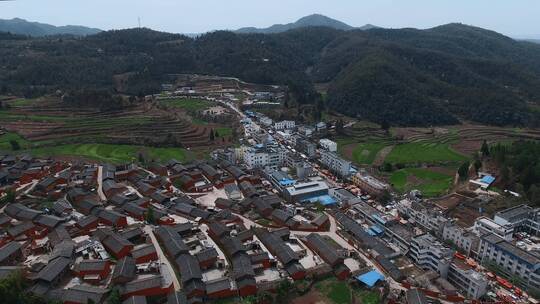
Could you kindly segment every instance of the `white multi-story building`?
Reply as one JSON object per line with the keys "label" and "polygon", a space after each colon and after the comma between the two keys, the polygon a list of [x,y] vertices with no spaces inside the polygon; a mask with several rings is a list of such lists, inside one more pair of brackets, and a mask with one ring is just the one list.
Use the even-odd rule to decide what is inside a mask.
{"label": "white multi-story building", "polygon": [[259,117],[259,122],[263,125],[267,127],[271,126],[273,124],[273,120],[270,118],[266,116],[263,116]]}
{"label": "white multi-story building", "polygon": [[284,162],[286,154],[284,150],[280,148],[261,148],[251,147],[244,151],[244,159],[245,164],[251,169],[258,168],[265,168],[278,169]]}
{"label": "white multi-story building", "polygon": [[535,236],[540,236],[540,208],[533,208],[527,205],[520,205],[513,207],[509,208],[496,213],[494,217],[494,221],[498,224],[503,225],[510,225],[514,227],[514,231],[518,231],[519,232],[523,231]]}
{"label": "white multi-story building", "polygon": [[486,277],[481,273],[480,273],[467,264],[464,260],[462,260],[455,258],[451,264],[448,271],[447,280],[461,291],[465,295],[469,298],[476,299],[480,298],[487,293],[488,287],[488,281]]}
{"label": "white multi-story building", "polygon": [[437,235],[441,235],[444,225],[449,221],[447,217],[443,215],[442,211],[438,209],[433,205],[427,205],[423,203],[419,202],[412,201],[408,199],[404,199],[399,202],[397,206],[399,213],[403,215],[408,216],[411,223],[416,224],[423,228],[436,234]]}
{"label": "white multi-story building", "polygon": [[517,277],[521,279],[516,284],[523,287],[535,290],[540,290],[540,258],[536,253],[527,251],[518,247],[511,243],[506,241],[494,234],[489,234],[481,237],[478,255],[478,258],[482,264],[493,264],[497,266],[502,275],[508,278]]}
{"label": "white multi-story building", "polygon": [[454,244],[463,252],[468,256],[477,251],[479,243],[479,237],[475,234],[467,229],[463,228],[454,223],[449,222],[444,225],[442,233],[442,238],[443,240],[452,242]]}
{"label": "white multi-story building", "polygon": [[512,225],[508,224],[501,225],[490,219],[486,217],[480,217],[476,219],[473,227],[473,231],[479,236],[487,234],[492,233],[503,239],[507,241],[512,241],[513,235],[513,229]]}
{"label": "white multi-story building", "polygon": [[411,246],[408,254],[417,265],[426,270],[431,270],[438,273],[441,278],[445,279],[467,296],[472,298],[477,299],[484,295],[487,291],[488,285],[488,280],[480,273],[476,271],[471,267],[462,259],[454,258],[454,251],[445,246],[429,233],[424,235],[416,236],[411,239]]}
{"label": "white multi-story building", "polygon": [[337,152],[337,143],[331,140],[327,139],[320,139],[319,144],[322,148],[328,151],[333,152]]}
{"label": "white multi-story building", "polygon": [[295,127],[295,121],[283,120],[285,121],[275,122],[274,125],[274,129],[279,130],[283,130],[294,129]]}
{"label": "white multi-story building", "polygon": [[340,157],[336,153],[327,151],[321,151],[321,163],[332,172],[337,175],[341,177],[345,177],[349,176],[351,167],[351,162]]}
{"label": "white multi-story building", "polygon": [[424,234],[422,235],[413,237],[411,240],[411,244],[409,254],[411,258],[417,265],[426,270],[432,270],[438,273],[441,277],[446,278],[453,255],[453,251],[449,248],[446,247],[430,234]]}

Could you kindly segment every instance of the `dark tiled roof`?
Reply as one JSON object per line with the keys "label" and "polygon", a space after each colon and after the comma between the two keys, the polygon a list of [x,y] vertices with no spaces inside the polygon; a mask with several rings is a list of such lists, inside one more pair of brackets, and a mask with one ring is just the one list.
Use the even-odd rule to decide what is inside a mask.
{"label": "dark tiled roof", "polygon": [[217,250],[214,248],[209,248],[199,252],[195,255],[198,261],[201,262],[210,260],[218,257],[219,256]]}
{"label": "dark tiled roof", "polygon": [[103,242],[104,245],[115,253],[118,253],[127,246],[133,246],[133,244],[124,238],[115,233],[113,233],[104,239]]}
{"label": "dark tiled roof", "polygon": [[122,302],[122,304],[145,304],[147,303],[146,298],[147,297],[141,296],[133,296],[129,298]]}
{"label": "dark tiled roof", "polygon": [[56,280],[62,273],[68,269],[70,264],[73,260],[64,257],[60,257],[51,261],[39,272],[35,278],[42,281],[48,282],[52,282]]}
{"label": "dark tiled roof", "polygon": [[312,233],[306,237],[307,241],[310,245],[323,260],[333,266],[337,263],[342,262],[342,258],[339,255],[336,248],[332,246],[320,235],[315,233]]}
{"label": "dark tiled roof", "polygon": [[206,290],[207,294],[210,294],[222,291],[231,290],[231,281],[227,278],[222,278],[212,281],[206,282]]}
{"label": "dark tiled roof", "polygon": [[63,302],[84,304],[89,302],[91,300],[95,303],[101,303],[103,300],[107,291],[106,289],[98,287],[82,285],[77,285],[79,286],[74,286],[68,289],[63,291],[61,298]]}
{"label": "dark tiled roof", "polygon": [[126,283],[121,293],[122,294],[127,294],[154,288],[161,288],[162,286],[162,277],[159,275],[155,275],[153,276],[147,277]]}
{"label": "dark tiled roof", "polygon": [[174,292],[168,295],[166,304],[187,304],[187,299],[184,293],[182,292]]}
{"label": "dark tiled roof", "polygon": [[202,280],[202,274],[199,265],[198,260],[194,256],[186,254],[182,254],[176,259],[176,263],[178,267],[180,272],[180,276],[183,283],[186,283],[192,280]]}
{"label": "dark tiled roof", "polygon": [[17,242],[10,242],[0,248],[0,263],[2,263],[2,262],[16,253],[22,248],[21,244]]}
{"label": "dark tiled roof", "polygon": [[119,260],[114,269],[113,274],[113,280],[115,280],[121,277],[130,280],[134,279],[136,275],[136,267],[135,260],[131,257],[127,256]]}
{"label": "dark tiled roof", "polygon": [[24,223],[14,226],[8,229],[8,234],[13,237],[16,237],[24,233],[29,230],[34,228],[36,226],[31,222],[24,222]]}
{"label": "dark tiled roof", "polygon": [[108,261],[102,260],[83,260],[76,264],[75,263],[74,271],[78,272],[91,271],[100,271],[104,270],[107,266]]}
{"label": "dark tiled roof", "polygon": [[232,259],[233,271],[235,280],[237,280],[248,277],[252,277],[255,275],[251,261],[251,258],[246,254],[239,254]]}
{"label": "dark tiled roof", "polygon": [[143,244],[145,245],[138,246],[133,249],[131,253],[132,257],[136,259],[153,253],[156,253],[156,250],[153,244]]}

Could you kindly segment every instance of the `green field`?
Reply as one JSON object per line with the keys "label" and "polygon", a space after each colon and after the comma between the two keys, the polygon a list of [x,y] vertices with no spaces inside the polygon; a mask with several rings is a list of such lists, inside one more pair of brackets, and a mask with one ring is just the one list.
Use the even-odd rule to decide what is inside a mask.
{"label": "green field", "polygon": [[380,143],[361,143],[356,145],[352,153],[353,157],[353,161],[359,164],[372,164],[376,157],[378,152],[386,146],[386,144]]}
{"label": "green field", "polygon": [[329,299],[336,304],[346,304],[351,303],[351,295],[350,288],[347,282],[342,281],[338,281],[334,278],[330,278],[315,284],[315,288]]}
{"label": "green field", "polygon": [[13,140],[18,142],[21,148],[22,149],[26,149],[30,146],[30,142],[27,141],[16,133],[7,133],[1,136],[0,137],[0,151],[11,151],[12,149],[11,143],[9,142]]}
{"label": "green field", "polygon": [[71,144],[49,147],[34,148],[30,152],[37,156],[43,157],[48,156],[79,156],[106,162],[119,163],[134,161],[138,159],[139,154],[143,154],[147,160],[153,160],[166,161],[174,158],[180,161],[187,160],[186,150],[178,148],[158,148],[127,145],[99,144]]}
{"label": "green field", "polygon": [[176,99],[164,100],[163,103],[171,107],[183,109],[187,111],[196,111],[203,110],[212,106],[215,104],[211,102],[206,100],[201,99],[185,98],[179,98],[181,99]]}
{"label": "green field", "polygon": [[452,176],[420,168],[406,168],[396,171],[390,176],[390,181],[395,189],[401,192],[405,192],[415,189],[422,191],[423,195],[428,197],[440,195],[447,191],[452,185],[453,178]]}
{"label": "green field", "polygon": [[189,158],[185,149],[177,148],[159,148],[130,145],[98,144],[70,144],[50,146],[42,146],[49,143],[45,142],[36,143],[32,143],[14,133],[8,133],[0,137],[0,151],[14,152],[10,143],[11,140],[16,140],[19,144],[21,148],[20,152],[27,151],[39,157],[58,156],[78,156],[105,162],[120,163],[129,162],[138,159],[139,154],[143,154],[146,160],[167,161],[174,158],[180,161],[184,161]]}
{"label": "green field", "polygon": [[467,157],[456,152],[450,148],[448,144],[421,142],[412,142],[398,145],[397,144],[384,161],[395,164],[398,163],[404,164],[413,163],[428,163],[451,162],[458,162],[466,160]]}
{"label": "green field", "polygon": [[228,137],[232,135],[232,129],[228,127],[219,127],[221,128],[216,128],[215,131],[217,131],[220,138],[221,137]]}
{"label": "green field", "polygon": [[1,112],[0,110],[0,120],[11,121],[23,120],[27,121],[44,122],[65,122],[73,120],[73,118],[67,117],[57,116],[39,115],[35,115],[17,114],[2,110]]}

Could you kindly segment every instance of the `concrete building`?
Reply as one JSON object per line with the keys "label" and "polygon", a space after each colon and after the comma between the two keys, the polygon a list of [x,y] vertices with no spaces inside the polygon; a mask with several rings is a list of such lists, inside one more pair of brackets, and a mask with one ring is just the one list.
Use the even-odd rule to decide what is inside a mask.
{"label": "concrete building", "polygon": [[283,165],[285,158],[286,154],[284,150],[280,148],[271,148],[253,147],[249,147],[244,153],[244,161],[247,166],[252,169],[257,168],[267,168],[277,169]]}
{"label": "concrete building", "polygon": [[329,186],[323,181],[310,181],[308,182],[303,182],[297,183],[292,186],[285,188],[283,194],[286,200],[290,202],[303,202],[307,200],[328,194]]}
{"label": "concrete building", "polygon": [[377,179],[370,175],[363,173],[358,172],[352,176],[351,181],[358,187],[362,190],[372,195],[380,195],[384,191],[389,189],[389,185]]}
{"label": "concrete building", "polygon": [[438,273],[441,277],[446,278],[452,260],[453,252],[451,249],[446,247],[430,234],[426,234],[418,236],[412,238],[409,254],[411,258],[417,265],[426,270],[432,270]]}
{"label": "concrete building", "polygon": [[351,162],[340,157],[336,153],[327,151],[321,151],[321,163],[332,172],[337,175],[341,177],[345,177],[349,176],[351,167]]}
{"label": "concrete building", "polygon": [[300,139],[296,141],[296,149],[300,152],[306,155],[306,156],[310,158],[315,156],[316,152],[316,144],[306,139]]}
{"label": "concrete building", "polygon": [[442,239],[450,242],[454,244],[464,253],[468,256],[475,256],[477,252],[480,238],[472,232],[454,223],[448,222],[443,228],[442,235]]}
{"label": "concrete building", "polygon": [[283,120],[285,121],[275,122],[274,124],[274,128],[277,130],[283,130],[294,129],[295,127],[295,121]]}
{"label": "concrete building", "polygon": [[480,217],[476,219],[473,227],[473,231],[479,236],[492,233],[503,239],[507,241],[512,241],[513,237],[513,227],[511,224],[507,224],[501,225],[490,219],[486,217]]}
{"label": "concrete building", "polygon": [[454,259],[448,270],[448,274],[446,279],[457,288],[466,296],[473,299],[477,299],[485,295],[488,289],[488,281],[486,277],[482,274],[476,271],[463,260],[458,259]]}
{"label": "concrete building", "polygon": [[411,223],[416,224],[425,229],[432,232],[436,235],[441,235],[444,227],[449,220],[448,218],[443,215],[441,211],[431,204],[427,204],[420,202],[411,201],[406,198],[398,203],[397,208],[400,214],[404,215],[408,217]]}
{"label": "concrete building", "polygon": [[494,217],[495,223],[502,225],[511,225],[516,232],[525,232],[535,236],[540,236],[540,208],[533,208],[527,205],[521,205],[509,208],[496,213]]}
{"label": "concrete building", "polygon": [[536,290],[540,289],[540,259],[538,255],[532,252],[527,251],[517,247],[494,234],[490,234],[481,236],[478,256],[478,260],[483,264],[491,264],[496,266],[506,278],[519,277],[521,280],[518,285],[522,287],[535,289]]}
{"label": "concrete building", "polygon": [[328,151],[333,152],[337,152],[337,143],[331,140],[327,139],[320,139],[319,144],[322,148]]}

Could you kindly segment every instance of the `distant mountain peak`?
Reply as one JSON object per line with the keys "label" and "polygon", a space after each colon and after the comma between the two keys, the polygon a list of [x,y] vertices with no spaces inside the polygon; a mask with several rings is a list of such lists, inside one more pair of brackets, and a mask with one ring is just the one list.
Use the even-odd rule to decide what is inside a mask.
{"label": "distant mountain peak", "polygon": [[95,34],[101,32],[102,30],[96,28],[92,28],[76,25],[56,26],[48,24],[27,21],[27,20],[19,18],[15,18],[8,20],[4,19],[0,19],[0,32],[9,32],[15,34],[31,36],[37,37],[55,35],[66,35],[83,36]]}
{"label": "distant mountain peak", "polygon": [[[306,27],[313,27],[317,26],[328,27],[340,30],[351,30],[356,28],[345,23],[335,19],[326,16],[321,14],[312,14],[307,16],[306,16],[299,19],[295,22],[286,24],[275,24],[269,27],[265,28],[245,27],[237,30],[236,33],[262,33],[266,34],[275,33],[279,33],[294,29]],[[366,29],[376,28],[376,26],[368,24],[357,29],[368,30]]]}

